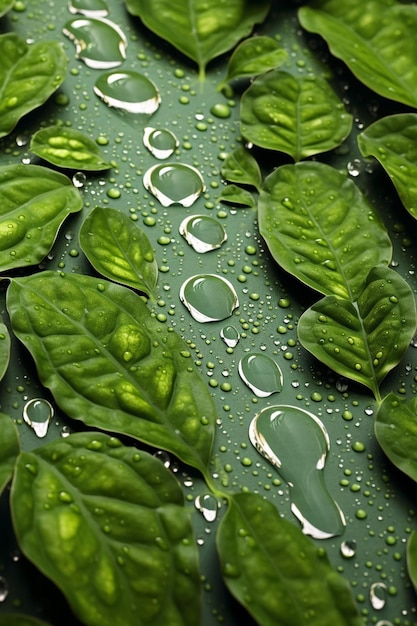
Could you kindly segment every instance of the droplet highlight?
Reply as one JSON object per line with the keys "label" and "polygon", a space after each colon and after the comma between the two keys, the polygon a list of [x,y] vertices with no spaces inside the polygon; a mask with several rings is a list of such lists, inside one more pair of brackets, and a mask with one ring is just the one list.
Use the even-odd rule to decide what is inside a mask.
{"label": "droplet highlight", "polygon": [[230,325],[225,325],[220,331],[220,336],[223,341],[227,347],[232,348],[236,347],[240,339],[240,335],[238,331],[235,327]]}
{"label": "droplet highlight", "polygon": [[46,436],[48,429],[49,423],[54,414],[53,406],[46,400],[41,398],[35,398],[27,402],[23,408],[23,419],[34,431],[39,438],[42,438]]}
{"label": "droplet highlight", "polygon": [[369,593],[370,601],[371,605],[374,610],[381,610],[385,607],[387,598],[387,587],[384,583],[380,582],[376,582],[371,585]]}
{"label": "droplet highlight", "polygon": [[179,142],[176,136],[171,131],[164,129],[158,129],[151,127],[147,127],[144,129],[143,140],[144,145],[154,157],[160,160],[165,160],[171,156],[179,146]]}
{"label": "droplet highlight", "polygon": [[240,376],[245,383],[253,392],[258,397],[267,397],[282,390],[283,382],[283,375],[279,366],[272,358],[265,354],[261,353],[252,353],[244,356],[239,362],[238,371]]}
{"label": "droplet highlight", "polygon": [[120,66],[126,58],[127,39],[122,30],[114,23],[104,18],[85,17],[80,17],[74,18],[66,23],[63,29],[63,33],[73,42],[76,48],[76,56],[80,59],[89,67],[93,69],[110,69]]}
{"label": "droplet highlight", "polygon": [[208,522],[213,522],[216,520],[218,512],[220,506],[219,502],[215,496],[211,494],[204,494],[196,497],[195,502],[195,506],[197,510],[201,512],[204,518]]}
{"label": "droplet highlight", "polygon": [[159,164],[149,168],[143,177],[143,186],[158,199],[162,206],[167,207],[175,204],[179,204],[184,207],[190,207],[206,189],[203,179],[199,171],[195,168],[186,164],[178,163],[171,163],[167,164]]}
{"label": "droplet highlight", "polygon": [[145,76],[137,72],[127,71],[108,72],[101,75],[96,82],[93,89],[95,94],[99,97],[109,106],[120,110],[126,112],[138,115],[140,114],[151,115],[158,110],[161,100],[160,94],[154,83]]}
{"label": "droplet highlight", "polygon": [[219,321],[231,316],[234,310],[238,307],[239,303],[237,294],[232,284],[226,278],[212,274],[201,274],[190,277],[181,287],[179,296],[181,300],[196,321],[205,323],[206,322]]}
{"label": "droplet highlight", "polygon": [[214,218],[206,215],[193,215],[185,218],[181,223],[179,227],[179,232],[196,252],[201,253],[206,253],[216,249],[220,248],[227,239],[227,234],[222,224]]}

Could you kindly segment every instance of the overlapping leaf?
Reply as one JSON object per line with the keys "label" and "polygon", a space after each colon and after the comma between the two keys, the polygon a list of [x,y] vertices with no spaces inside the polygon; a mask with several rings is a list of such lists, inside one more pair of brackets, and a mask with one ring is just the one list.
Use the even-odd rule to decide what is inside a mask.
{"label": "overlapping leaf", "polygon": [[401,359],[416,329],[416,314],[414,296],[408,284],[393,270],[384,266],[379,266],[370,271],[363,289],[356,302],[333,295],[327,296],[313,305],[301,316],[298,326],[298,334],[301,344],[321,361],[341,375],[356,381],[370,388],[379,399],[379,386],[383,378]]}
{"label": "overlapping leaf", "polygon": [[356,77],[371,89],[384,97],[417,107],[417,93],[415,87],[417,80],[417,40],[415,35],[417,28],[417,6],[413,4],[402,4],[392,0],[315,0],[299,10],[299,17],[301,24],[305,29],[320,34],[326,41],[333,55],[343,60]]}
{"label": "overlapping leaf", "polygon": [[16,459],[20,451],[20,445],[17,430],[11,418],[3,413],[0,413],[0,495],[11,478],[13,471]]}
{"label": "overlapping leaf", "polygon": [[223,188],[220,197],[219,195],[219,200],[226,203],[242,207],[247,207],[256,208],[256,202],[254,197],[252,193],[247,190],[237,186],[238,185],[230,184]]}
{"label": "overlapping leaf", "polygon": [[22,552],[61,588],[74,612],[87,626],[124,626],[152,624],[156,626],[195,626],[200,617],[200,581],[197,546],[194,540],[189,515],[183,504],[183,494],[174,476],[154,457],[135,448],[122,446],[118,440],[102,433],[79,433],[48,444],[30,453],[22,452],[17,462],[11,493],[11,507],[13,522]]}
{"label": "overlapping leaf", "polygon": [[352,118],[325,79],[318,76],[293,75],[285,71],[275,70],[257,78],[242,96],[240,112],[242,134],[247,140],[260,147],[280,151],[288,154],[296,161],[333,149],[347,137],[351,129]]}
{"label": "overlapping leaf", "polygon": [[323,549],[319,549],[294,524],[282,518],[274,505],[259,495],[244,493],[233,496],[227,512],[220,525],[217,540],[217,544],[224,578],[229,590],[247,609],[261,626],[362,626],[363,622],[356,607],[348,582],[333,570]]}
{"label": "overlapping leaf", "polygon": [[4,15],[12,8],[14,4],[14,0],[0,0],[0,17]]}
{"label": "overlapping leaf", "polygon": [[8,328],[0,319],[0,380],[3,378],[9,364],[10,356],[11,340]]}
{"label": "overlapping leaf", "polygon": [[62,174],[40,166],[20,164],[0,167],[0,271],[32,265],[40,262],[51,249],[61,225],[67,216],[71,213],[80,211],[82,207],[82,200],[78,191],[67,177]]}
{"label": "overlapping leaf", "polygon": [[186,345],[174,331],[168,332],[150,313],[140,297],[129,289],[106,281],[75,274],[61,276],[55,272],[44,272],[29,277],[13,279],[7,293],[7,303],[13,330],[34,356],[41,382],[51,390],[58,405],[72,418],[84,421],[88,425],[134,437],[151,445],[172,452],[185,462],[206,473],[209,460],[214,432],[215,410],[208,388],[196,372]]}
{"label": "overlapping leaf", "polygon": [[45,41],[37,43],[28,44],[14,33],[0,35],[0,57],[2,61],[0,68],[0,137],[4,136],[11,132],[21,117],[44,103],[61,84],[65,78],[67,63],[67,58],[60,43],[53,41]]}
{"label": "overlapping leaf", "polygon": [[413,531],[411,534],[407,543],[407,568],[410,578],[415,590],[417,591],[417,532]]}
{"label": "overlapping leaf", "polygon": [[277,68],[283,64],[288,57],[287,51],[280,46],[276,40],[271,37],[263,36],[257,36],[243,41],[236,49],[233,53],[228,64],[227,73],[224,83],[239,78],[249,78]]}
{"label": "overlapping leaf", "polygon": [[10,614],[0,615],[0,626],[51,626],[47,622],[38,619],[32,616],[14,613]]}
{"label": "overlapping leaf", "polygon": [[240,147],[228,155],[221,169],[222,176],[228,181],[234,183],[253,186],[258,190],[260,189],[262,178],[259,166],[256,160],[250,152],[245,147]]}
{"label": "overlapping leaf", "polygon": [[405,207],[413,217],[417,219],[417,114],[407,113],[394,115],[383,118],[373,123],[358,136],[358,145],[363,156],[375,156],[390,177]]}
{"label": "overlapping leaf", "polygon": [[353,301],[357,299],[371,268],[381,263],[387,264],[391,257],[391,243],[387,233],[376,212],[352,181],[344,174],[329,166],[316,162],[307,162],[282,166],[265,179],[258,205],[260,231],[266,242],[272,255],[279,264],[306,284],[324,294],[334,294]]}
{"label": "overlapping leaf", "polygon": [[269,2],[265,0],[254,2],[250,0],[155,0],[151,3],[145,0],[125,0],[127,8],[130,13],[139,17],[148,28],[167,41],[198,64],[201,78],[204,77],[206,65],[211,60],[234,47],[241,39],[249,35],[254,25],[263,21],[269,11]]}

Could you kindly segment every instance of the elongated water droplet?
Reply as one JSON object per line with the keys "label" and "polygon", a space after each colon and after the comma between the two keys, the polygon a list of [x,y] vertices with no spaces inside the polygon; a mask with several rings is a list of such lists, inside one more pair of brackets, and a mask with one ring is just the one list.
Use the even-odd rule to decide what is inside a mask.
{"label": "elongated water droplet", "polygon": [[205,186],[204,181],[199,171],[195,168],[186,164],[178,163],[172,163],[168,164],[159,164],[152,167],[145,172],[143,179],[143,186],[154,195],[163,206],[167,207],[173,204],[179,204],[185,207],[190,207],[205,190]]}
{"label": "elongated water droplet", "polygon": [[218,321],[226,318],[232,315],[233,311],[239,304],[237,295],[231,283],[223,277],[212,274],[201,274],[189,278],[181,287],[179,296],[181,300],[188,309],[195,320],[199,322],[205,322]]}
{"label": "elongated water droplet", "polygon": [[201,512],[205,520],[209,522],[213,522],[216,520],[219,507],[219,503],[217,499],[214,495],[210,494],[206,494],[197,496],[195,500],[195,506],[197,510]]}
{"label": "elongated water droplet", "polygon": [[245,355],[240,361],[238,368],[239,374],[248,387],[252,390],[255,395],[259,397],[267,397],[274,393],[282,391],[283,377],[281,369],[275,361],[267,355],[262,353],[253,353]]}
{"label": "elongated water droplet", "polygon": [[7,597],[9,592],[9,588],[6,580],[4,577],[0,577],[0,602],[4,602],[5,601]]}
{"label": "elongated water droplet", "polygon": [[126,57],[127,40],[122,30],[114,23],[104,18],[78,17],[80,18],[74,18],[66,23],[63,29],[63,33],[75,44],[77,58],[81,59],[87,66],[96,69],[110,69],[120,66]]}
{"label": "elongated water droplet", "polygon": [[382,610],[385,606],[387,598],[387,587],[383,582],[378,582],[372,584],[370,588],[370,602],[372,606],[375,610]]}
{"label": "elongated water droplet", "polygon": [[103,73],[97,80],[93,88],[95,93],[109,106],[129,113],[136,114],[152,115],[159,107],[161,100],[160,94],[154,83],[145,76],[135,71],[119,71]]}
{"label": "elongated water droplet", "polygon": [[83,15],[87,17],[99,17],[97,18],[108,16],[109,10],[106,4],[103,0],[70,0],[68,7],[70,13],[75,14],[79,14]]}
{"label": "elongated water droplet", "polygon": [[143,142],[145,146],[155,158],[162,160],[169,158],[175,151],[179,144],[177,137],[170,131],[165,129],[156,129],[152,127],[145,127],[143,137]]}
{"label": "elongated water droplet", "polygon": [[46,436],[50,420],[53,416],[54,410],[51,404],[47,400],[40,398],[35,398],[27,402],[23,408],[23,419],[34,431],[39,438],[42,438]]}
{"label": "elongated water droplet", "polygon": [[325,486],[323,470],[329,447],[329,437],[323,424],[316,416],[300,408],[283,405],[278,405],[265,408],[255,416],[250,425],[249,432],[250,441],[260,453],[268,459],[278,470],[280,475],[289,486],[292,511],[302,524],[303,532],[317,539],[328,538],[342,533],[345,525],[345,520],[342,512]]}
{"label": "elongated water droplet", "polygon": [[224,342],[228,347],[234,348],[238,344],[240,337],[238,330],[234,326],[228,325],[223,327],[220,331],[220,336]]}
{"label": "elongated water droplet", "polygon": [[197,253],[205,253],[220,248],[223,243],[227,240],[227,234],[222,224],[212,217],[204,215],[193,215],[185,218],[181,223],[179,227],[179,232]]}

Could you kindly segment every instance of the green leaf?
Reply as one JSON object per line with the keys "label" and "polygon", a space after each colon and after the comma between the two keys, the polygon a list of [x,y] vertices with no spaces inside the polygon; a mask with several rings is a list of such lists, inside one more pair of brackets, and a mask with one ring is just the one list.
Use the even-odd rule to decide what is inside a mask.
{"label": "green leaf", "polygon": [[2,322],[0,317],[0,381],[4,376],[9,364],[10,357],[11,341],[9,331],[7,326]]}
{"label": "green leaf", "polygon": [[415,107],[417,106],[417,93],[415,87],[417,80],[417,40],[415,35],[417,28],[417,6],[400,4],[394,0],[349,0],[344,2],[339,0],[314,0],[310,4],[299,9],[299,20],[305,29],[320,34],[326,41],[333,55],[343,60],[355,76],[368,87],[382,96]]}
{"label": "green leaf", "polygon": [[363,156],[373,156],[377,159],[388,174],[398,193],[402,202],[411,215],[417,220],[417,114],[409,113],[407,114],[397,114],[380,119],[372,124],[358,136],[358,145]]}
{"label": "green leaf", "polygon": [[408,573],[414,588],[417,592],[417,532],[413,531],[410,536],[407,543],[407,551],[406,555],[407,561],[407,567]]}
{"label": "green leaf", "polygon": [[258,36],[247,39],[240,43],[233,53],[228,64],[226,77],[224,83],[239,78],[249,78],[277,68],[287,60],[288,54],[272,37],[264,36]]}
{"label": "green leaf", "polygon": [[260,233],[264,238],[273,257],[286,270],[311,287],[324,294],[334,294],[353,301],[357,299],[371,268],[381,263],[388,264],[391,258],[391,241],[377,213],[348,176],[327,165],[316,162],[306,162],[293,165],[281,166],[265,179],[258,203]]}
{"label": "green leaf", "polygon": [[106,281],[75,274],[62,276],[55,272],[44,272],[29,277],[13,279],[7,293],[7,303],[13,330],[30,351],[35,361],[41,382],[52,391],[57,403],[68,416],[98,428],[131,436],[157,448],[165,449],[205,473],[209,462],[214,432],[216,413],[208,388],[196,371],[186,345],[172,329],[168,331],[150,313],[140,297],[129,289]]}
{"label": "green leaf", "polygon": [[4,15],[12,8],[14,4],[14,0],[0,0],[0,17]]}
{"label": "green leaf", "polygon": [[44,103],[61,84],[65,78],[67,63],[67,58],[60,43],[53,41],[45,41],[37,43],[28,44],[14,33],[0,35],[0,57],[2,61],[0,68],[0,138],[11,132],[19,120],[26,114]]}
{"label": "green leaf", "polygon": [[20,614],[12,613],[14,614],[6,614],[0,615],[0,626],[51,626],[47,623],[32,616]]}
{"label": "green leaf", "polygon": [[237,186],[233,184],[230,184],[223,188],[219,197],[219,201],[231,204],[239,205],[245,207],[256,208],[256,202],[254,196],[247,190]]}
{"label": "green leaf", "polygon": [[88,171],[97,171],[110,169],[111,165],[102,158],[100,151],[95,141],[91,139],[83,133],[74,129],[58,124],[40,130],[33,135],[30,145],[30,149],[33,153],[52,164],[62,168],[67,168]]}
{"label": "green leaf", "polygon": [[243,185],[250,185],[254,187],[259,191],[262,183],[262,178],[259,166],[256,160],[249,151],[245,147],[240,147],[227,156],[221,170],[221,174],[227,181]]}
{"label": "green leaf", "polygon": [[146,0],[125,0],[127,8],[130,13],[139,17],[148,28],[171,44],[198,64],[201,79],[204,78],[206,65],[209,61],[233,48],[241,39],[249,35],[254,25],[263,21],[268,12],[270,3],[266,0],[259,0],[255,3],[251,0],[154,0],[150,2]]}
{"label": "green leaf", "polygon": [[62,590],[75,614],[88,626],[124,626],[152,624],[156,626],[195,626],[200,617],[200,578],[198,568],[198,549],[194,540],[189,515],[183,504],[183,494],[174,476],[158,459],[133,447],[125,447],[116,439],[100,433],[87,432],[73,435],[46,445],[30,453],[22,452],[17,463],[11,491],[12,518],[19,545],[23,553]]}
{"label": "green leaf", "polygon": [[334,295],[328,296],[319,301],[301,315],[298,326],[298,336],[302,345],[321,361],[340,374],[370,388],[379,400],[379,385],[388,372],[400,361],[416,329],[416,312],[413,292],[403,278],[393,270],[384,266],[377,266],[370,271],[357,302],[353,302]]}
{"label": "green leaf", "polygon": [[246,608],[261,626],[363,626],[363,622],[356,607],[348,582],[333,570],[323,548],[318,548],[292,523],[282,518],[274,505],[259,495],[243,493],[231,497],[229,507],[220,525],[217,538],[217,544],[224,579],[230,591]]}
{"label": "green leaf", "polygon": [[90,262],[97,271],[111,280],[134,288],[150,296],[154,293],[158,276],[158,268],[152,246],[144,232],[128,217],[118,210],[107,208],[96,207],[85,220],[80,229],[79,238],[81,247]]}
{"label": "green leaf", "polygon": [[0,271],[8,270],[13,268],[33,265],[40,262],[47,254],[53,245],[59,229],[66,217],[71,213],[80,211],[82,207],[82,198],[77,190],[65,175],[40,166],[20,164],[0,167]]}
{"label": "green leaf", "polygon": [[394,465],[417,482],[417,397],[407,401],[391,392],[385,397],[378,410],[375,422],[375,434],[379,444],[386,455]]}
{"label": "green leaf", "polygon": [[12,476],[16,459],[20,451],[20,444],[17,430],[11,418],[7,415],[0,413],[0,488],[0,495]]}
{"label": "green leaf", "polygon": [[260,147],[283,152],[290,155],[296,162],[313,155],[328,151],[340,145],[350,132],[352,124],[352,116],[346,112],[343,104],[330,87],[325,79],[318,76],[292,75],[284,71],[277,70],[258,77],[242,96],[240,109],[241,133],[247,140]]}

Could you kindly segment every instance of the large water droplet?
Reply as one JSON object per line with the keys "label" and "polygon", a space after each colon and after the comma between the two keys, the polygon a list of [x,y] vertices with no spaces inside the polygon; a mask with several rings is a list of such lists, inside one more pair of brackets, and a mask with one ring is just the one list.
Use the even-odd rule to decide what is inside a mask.
{"label": "large water droplet", "polygon": [[228,325],[223,327],[220,331],[220,336],[224,342],[228,347],[234,348],[238,344],[240,337],[238,330],[234,326]]}
{"label": "large water droplet", "polygon": [[6,580],[4,577],[0,577],[0,602],[4,602],[5,601],[7,597],[9,592],[9,588]]}
{"label": "large water droplet", "polygon": [[103,0],[70,0],[68,7],[70,13],[75,14],[79,14],[83,15],[87,17],[104,17],[109,14],[109,10],[106,4]]}
{"label": "large water droplet", "polygon": [[223,243],[227,240],[227,234],[222,224],[213,217],[204,215],[193,215],[185,218],[181,223],[179,227],[179,232],[197,253],[205,253],[220,248]]}
{"label": "large water droplet", "polygon": [[239,304],[237,295],[231,283],[223,277],[212,274],[203,274],[190,277],[181,287],[179,296],[181,300],[188,309],[195,320],[199,322],[205,322],[218,321],[226,318],[230,316]]}
{"label": "large water droplet", "polygon": [[151,115],[158,109],[161,101],[160,93],[154,83],[145,76],[135,71],[116,71],[102,74],[97,80],[94,86],[94,91],[108,106],[116,108],[129,113]]}
{"label": "large water droplet", "polygon": [[250,425],[249,432],[250,441],[260,453],[268,459],[278,470],[280,475],[289,486],[292,511],[302,524],[303,532],[317,539],[325,539],[342,533],[345,525],[345,520],[342,512],[325,486],[323,470],[329,447],[329,437],[323,424],[316,416],[300,408],[283,405],[278,405],[265,408],[255,416]]}
{"label": "large water droplet", "polygon": [[81,17],[79,18],[74,18],[66,23],[63,29],[63,33],[75,44],[77,57],[83,61],[89,67],[96,69],[110,69],[120,66],[126,57],[127,40],[122,30],[114,23],[106,19],[102,19],[87,17]]}
{"label": "large water droplet", "polygon": [[274,393],[282,391],[283,377],[281,369],[275,361],[267,355],[262,353],[253,353],[245,355],[240,361],[238,368],[239,374],[248,387],[252,390],[255,395],[259,397],[267,397]]}
{"label": "large water droplet", "polygon": [[195,506],[197,510],[201,512],[205,520],[209,522],[213,522],[216,520],[219,507],[219,503],[217,499],[214,495],[210,494],[206,494],[197,496],[195,500]]}
{"label": "large water droplet", "polygon": [[167,207],[173,204],[179,204],[185,207],[190,207],[205,190],[205,186],[204,181],[199,171],[195,168],[186,164],[178,163],[172,163],[168,164],[159,164],[152,167],[145,172],[143,179],[143,186],[154,195],[163,206]]}
{"label": "large water droplet", "polygon": [[372,606],[375,610],[382,610],[386,604],[387,596],[387,587],[383,582],[378,582],[372,584],[370,588],[370,602]]}
{"label": "large water droplet", "polygon": [[42,438],[46,436],[50,420],[53,416],[54,410],[51,404],[47,400],[40,398],[35,398],[27,402],[23,408],[23,419],[34,431],[39,438]]}
{"label": "large water droplet", "polygon": [[143,142],[145,146],[155,158],[162,160],[169,158],[175,151],[179,144],[177,137],[170,131],[165,129],[156,129],[152,127],[145,127],[143,137]]}

